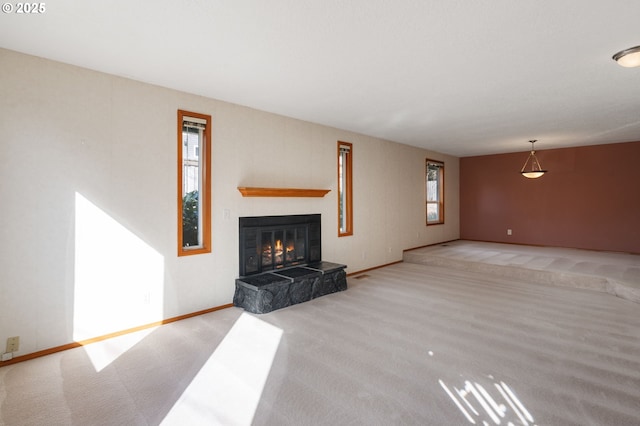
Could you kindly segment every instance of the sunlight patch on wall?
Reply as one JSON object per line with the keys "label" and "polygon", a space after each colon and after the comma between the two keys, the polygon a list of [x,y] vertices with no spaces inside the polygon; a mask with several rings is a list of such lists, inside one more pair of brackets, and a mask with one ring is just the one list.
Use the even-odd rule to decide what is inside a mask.
{"label": "sunlight patch on wall", "polygon": [[174,405],[163,421],[163,425],[207,424],[250,425],[253,419],[282,336],[282,330],[253,316],[243,313]]}
{"label": "sunlight patch on wall", "polygon": [[[161,320],[163,315],[164,257],[134,234],[76,191],[75,200],[75,272],[73,337],[75,341],[81,341],[151,323]],[[129,346],[123,345],[108,351],[110,357],[116,358],[137,342],[130,342]],[[98,364],[103,367],[106,359],[102,355]]]}

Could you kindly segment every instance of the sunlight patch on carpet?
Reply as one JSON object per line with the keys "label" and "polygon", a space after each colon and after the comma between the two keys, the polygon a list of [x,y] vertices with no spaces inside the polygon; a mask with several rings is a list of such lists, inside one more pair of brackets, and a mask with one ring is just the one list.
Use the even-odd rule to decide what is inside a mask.
{"label": "sunlight patch on carpet", "polygon": [[96,372],[100,372],[106,367],[140,342],[159,327],[153,327],[138,331],[125,334],[82,346],[95,369]]}
{"label": "sunlight patch on carpet", "polygon": [[464,386],[459,389],[455,387],[450,388],[440,379],[439,384],[465,417],[469,423],[486,425],[491,424],[511,426],[517,424],[528,426],[536,426],[533,417],[509,386],[502,381],[493,383],[498,393],[492,390],[493,395],[481,384],[467,380],[464,381]]}
{"label": "sunlight patch on carpet", "polygon": [[174,405],[163,421],[162,425],[210,425],[214,424],[235,425],[250,425],[252,421],[259,402],[282,336],[282,330],[247,313],[243,313]]}

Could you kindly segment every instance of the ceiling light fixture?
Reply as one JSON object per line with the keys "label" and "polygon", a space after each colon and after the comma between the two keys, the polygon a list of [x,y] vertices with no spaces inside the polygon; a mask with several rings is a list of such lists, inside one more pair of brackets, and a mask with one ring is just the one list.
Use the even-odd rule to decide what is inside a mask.
{"label": "ceiling light fixture", "polygon": [[619,52],[615,54],[612,58],[620,65],[624,67],[636,67],[640,66],[640,46],[636,46]]}
{"label": "ceiling light fixture", "polygon": [[[548,170],[543,170],[535,154],[534,143],[538,140],[530,140],[529,143],[531,143],[531,151],[525,163],[520,172],[524,177],[532,179],[541,177]],[[531,165],[529,169],[526,168],[530,161]]]}

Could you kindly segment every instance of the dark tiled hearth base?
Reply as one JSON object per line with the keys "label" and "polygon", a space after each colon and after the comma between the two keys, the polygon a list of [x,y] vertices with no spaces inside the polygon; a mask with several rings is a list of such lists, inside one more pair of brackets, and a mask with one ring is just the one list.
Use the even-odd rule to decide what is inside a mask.
{"label": "dark tiled hearth base", "polygon": [[304,302],[318,297],[347,289],[345,265],[328,262],[319,262],[314,264],[278,271],[274,271],[252,276],[236,279],[236,287],[233,304],[253,313],[266,313],[292,305]]}

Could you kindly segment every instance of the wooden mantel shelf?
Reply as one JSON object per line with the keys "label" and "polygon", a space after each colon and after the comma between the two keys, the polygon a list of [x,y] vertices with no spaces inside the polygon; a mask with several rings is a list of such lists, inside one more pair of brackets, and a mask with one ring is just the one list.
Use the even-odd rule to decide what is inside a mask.
{"label": "wooden mantel shelf", "polygon": [[238,187],[239,192],[241,193],[243,197],[324,197],[331,190],[327,189],[310,189],[288,188],[272,188],[250,187]]}

